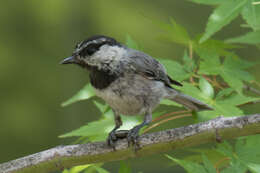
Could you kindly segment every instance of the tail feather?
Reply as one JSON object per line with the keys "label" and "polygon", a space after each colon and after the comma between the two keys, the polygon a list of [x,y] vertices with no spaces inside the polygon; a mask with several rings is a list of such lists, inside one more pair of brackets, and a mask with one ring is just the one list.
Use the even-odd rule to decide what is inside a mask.
{"label": "tail feather", "polygon": [[177,95],[175,92],[174,96],[169,98],[169,99],[178,103],[182,105],[188,109],[195,110],[195,111],[208,110],[213,110],[213,108],[206,104],[192,97],[181,93],[177,93]]}

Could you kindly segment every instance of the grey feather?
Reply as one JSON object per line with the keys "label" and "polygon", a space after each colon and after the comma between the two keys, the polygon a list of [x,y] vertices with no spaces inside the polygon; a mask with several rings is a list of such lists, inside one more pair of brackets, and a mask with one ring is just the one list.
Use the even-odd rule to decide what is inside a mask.
{"label": "grey feather", "polygon": [[169,99],[182,105],[188,109],[197,111],[208,110],[213,110],[213,108],[206,104],[190,96],[184,94],[174,89],[168,89],[169,94],[164,98]]}
{"label": "grey feather", "polygon": [[136,73],[141,75],[151,80],[155,80],[162,81],[168,88],[169,89],[165,89],[170,91],[166,97],[170,98],[171,100],[176,102],[182,105],[188,109],[199,111],[202,110],[212,110],[212,108],[208,105],[190,96],[183,94],[172,88],[170,84],[175,84],[181,86],[181,84],[176,81],[175,81],[168,76],[165,67],[157,61],[157,60],[142,52],[131,49],[128,49],[127,54],[129,59],[128,61],[132,68],[133,67]]}
{"label": "grey feather", "polygon": [[157,61],[157,60],[142,52],[131,49],[128,49],[128,51],[127,55],[129,59],[129,63],[131,67],[133,67],[135,71],[141,75],[150,79],[161,81],[167,86],[171,88],[171,83],[175,84],[179,83],[178,82],[171,79],[167,74],[165,67]]}

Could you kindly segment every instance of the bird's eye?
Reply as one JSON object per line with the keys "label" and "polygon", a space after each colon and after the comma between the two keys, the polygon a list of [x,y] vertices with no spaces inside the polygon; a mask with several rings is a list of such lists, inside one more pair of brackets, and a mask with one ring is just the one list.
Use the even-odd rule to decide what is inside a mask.
{"label": "bird's eye", "polygon": [[79,52],[79,55],[82,57],[84,57],[88,55],[87,47],[83,49]]}
{"label": "bird's eye", "polygon": [[91,44],[89,45],[82,50],[80,51],[79,55],[83,57],[87,56],[91,56],[92,55],[97,51],[99,50],[100,46],[103,46],[99,44]]}

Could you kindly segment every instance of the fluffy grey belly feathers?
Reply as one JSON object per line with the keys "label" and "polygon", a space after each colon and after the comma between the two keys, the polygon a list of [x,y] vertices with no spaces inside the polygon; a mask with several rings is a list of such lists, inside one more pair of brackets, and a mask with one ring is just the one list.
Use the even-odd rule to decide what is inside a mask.
{"label": "fluffy grey belly feathers", "polygon": [[102,89],[96,89],[96,94],[103,99],[115,110],[120,114],[129,115],[133,115],[142,114],[148,111],[148,109],[154,109],[158,105],[162,98],[166,97],[168,95],[165,87],[163,82],[158,81],[150,80],[140,75],[136,74],[126,74],[122,77],[120,77],[111,83],[109,87]]}

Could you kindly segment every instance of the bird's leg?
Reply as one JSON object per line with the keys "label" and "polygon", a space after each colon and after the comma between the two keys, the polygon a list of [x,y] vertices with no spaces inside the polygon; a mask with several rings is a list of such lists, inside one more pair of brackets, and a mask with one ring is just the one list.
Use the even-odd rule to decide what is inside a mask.
{"label": "bird's leg", "polygon": [[139,147],[138,139],[139,135],[139,130],[143,127],[149,124],[152,120],[152,115],[151,111],[150,111],[146,113],[144,119],[144,121],[140,124],[134,127],[129,131],[127,137],[129,147],[131,143],[134,145],[136,151]]}
{"label": "bird's leg", "polygon": [[114,116],[115,126],[113,130],[109,133],[107,141],[108,145],[113,147],[115,150],[115,142],[117,139],[116,130],[122,125],[122,121],[120,116],[117,112],[113,110]]}

